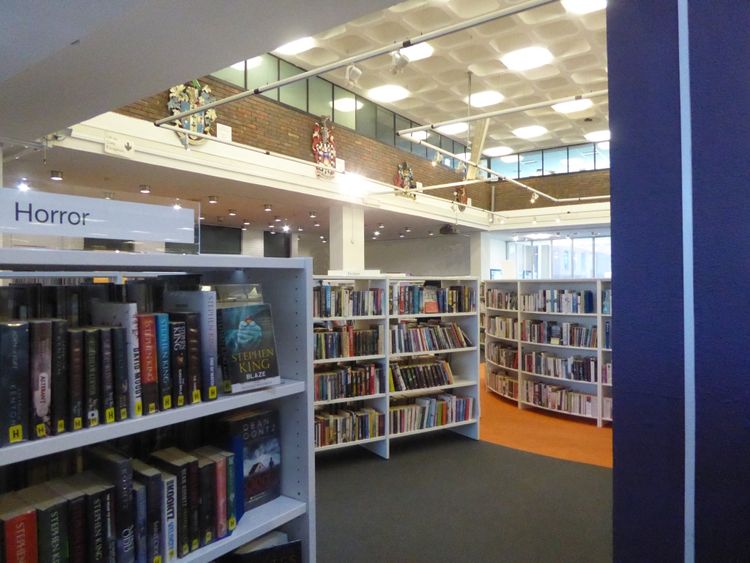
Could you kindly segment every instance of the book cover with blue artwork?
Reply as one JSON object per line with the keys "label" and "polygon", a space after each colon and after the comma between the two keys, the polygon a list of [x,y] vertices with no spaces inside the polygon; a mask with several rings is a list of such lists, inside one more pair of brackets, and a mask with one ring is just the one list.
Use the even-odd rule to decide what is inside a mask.
{"label": "book cover with blue artwork", "polygon": [[220,355],[224,380],[231,383],[231,392],[247,391],[280,383],[277,361],[271,309],[269,304],[247,304],[243,305],[225,306],[217,309],[217,321],[219,332]]}

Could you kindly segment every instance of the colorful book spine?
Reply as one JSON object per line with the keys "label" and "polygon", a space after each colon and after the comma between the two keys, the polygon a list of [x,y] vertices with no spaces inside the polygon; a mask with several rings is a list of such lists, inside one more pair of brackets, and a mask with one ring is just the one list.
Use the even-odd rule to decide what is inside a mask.
{"label": "colorful book spine", "polygon": [[188,398],[187,366],[186,345],[186,327],[185,322],[175,321],[169,321],[170,337],[170,367],[172,379],[172,404],[176,407],[181,407],[187,404]]}
{"label": "colorful book spine", "polygon": [[153,314],[139,314],[137,317],[138,321],[140,356],[142,397],[143,401],[143,408],[147,414],[152,414],[158,411],[158,377],[156,327],[155,319]]}
{"label": "colorful book spine", "polygon": [[52,326],[50,320],[35,320],[30,322],[31,381],[32,397],[31,419],[32,437],[36,439],[47,437],[51,434],[51,407],[52,403],[51,388],[52,353]]}
{"label": "colorful book spine", "polygon": [[83,428],[83,423],[85,414],[84,407],[84,333],[82,329],[68,329],[68,336],[69,383],[69,428],[74,431]]}
{"label": "colorful book spine", "polygon": [[154,313],[156,329],[156,340],[159,388],[159,406],[161,410],[167,410],[172,408],[172,386],[170,336],[169,317],[167,313]]}
{"label": "colorful book spine", "polygon": [[120,421],[128,419],[128,399],[129,395],[128,366],[127,353],[128,355],[127,329],[123,327],[112,327],[112,356],[114,387],[116,421]]}
{"label": "colorful book spine", "polygon": [[216,513],[216,462],[207,457],[200,457],[198,460],[199,476],[199,505],[200,537],[201,547],[211,544],[215,539],[217,534],[215,521]]}
{"label": "colorful book spine", "polygon": [[68,428],[68,410],[69,406],[68,391],[68,381],[67,334],[68,322],[61,319],[54,319],[52,323],[52,411],[51,430],[54,435],[65,433]]}
{"label": "colorful book spine", "polygon": [[201,389],[201,339],[199,314],[195,313],[170,313],[170,318],[176,321],[183,322],[185,326],[186,350],[185,348],[186,364],[186,375],[188,404],[200,403],[202,398]]}
{"label": "colorful book spine", "polygon": [[178,557],[179,548],[178,539],[177,506],[177,481],[176,476],[170,473],[162,472],[163,493],[162,502],[162,528],[163,532],[162,549],[164,556],[164,562],[175,561]]}
{"label": "colorful book spine", "polygon": [[3,360],[0,364],[0,392],[4,402],[4,408],[0,409],[0,446],[19,442],[29,438],[28,420],[29,416],[29,327],[27,322],[2,322],[0,326],[0,354]]}

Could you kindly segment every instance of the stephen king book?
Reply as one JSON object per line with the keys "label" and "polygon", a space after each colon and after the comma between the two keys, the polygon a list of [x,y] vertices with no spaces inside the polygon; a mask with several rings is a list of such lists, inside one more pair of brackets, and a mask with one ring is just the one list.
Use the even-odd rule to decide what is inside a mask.
{"label": "stephen king book", "polygon": [[31,418],[32,438],[43,438],[51,434],[51,417],[52,395],[51,382],[52,360],[52,325],[50,320],[35,320],[30,322],[31,379],[32,401]]}
{"label": "stephen king book", "polygon": [[0,392],[6,407],[0,410],[0,446],[25,440],[29,438],[28,420],[29,414],[29,323],[18,321],[0,323],[0,352],[3,360],[0,364]]}

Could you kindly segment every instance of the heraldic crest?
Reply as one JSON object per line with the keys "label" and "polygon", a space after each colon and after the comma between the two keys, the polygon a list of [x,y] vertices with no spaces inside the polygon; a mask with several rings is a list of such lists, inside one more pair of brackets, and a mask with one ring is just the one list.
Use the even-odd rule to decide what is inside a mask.
{"label": "heraldic crest", "polygon": [[394,185],[402,189],[396,190],[396,194],[413,199],[416,199],[416,193],[409,192],[408,190],[415,190],[417,187],[417,183],[414,178],[411,166],[405,161],[398,165],[396,174],[394,178]]}
{"label": "heraldic crest", "polygon": [[317,176],[330,178],[335,175],[336,161],[336,151],[335,142],[332,129],[328,127],[329,117],[323,115],[319,122],[315,123],[312,136],[312,150],[316,164],[323,166],[316,166],[316,172]]}
{"label": "heraldic crest", "polygon": [[[216,98],[212,95],[210,87],[206,85],[201,86],[199,81],[195,80],[189,83],[178,85],[170,88],[169,93],[168,109],[174,115],[214,102]],[[175,121],[175,125],[187,131],[205,134],[211,134],[211,130],[216,118],[216,113],[214,109],[209,109],[180,119]],[[181,139],[187,138],[187,142],[195,145],[204,143],[206,139],[194,135],[177,133]]]}

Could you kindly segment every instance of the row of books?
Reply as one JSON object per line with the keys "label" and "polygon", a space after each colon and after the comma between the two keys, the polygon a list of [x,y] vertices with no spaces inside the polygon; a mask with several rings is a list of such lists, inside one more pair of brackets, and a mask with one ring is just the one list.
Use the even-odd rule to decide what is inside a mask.
{"label": "row of books", "polygon": [[360,408],[344,408],[328,410],[316,410],[314,418],[314,428],[315,448],[320,447],[379,437],[385,435],[385,419],[384,414],[370,407],[362,407]]}
{"label": "row of books", "polygon": [[575,323],[548,321],[527,319],[521,322],[521,339],[528,342],[580,347],[586,347],[593,348],[597,347],[597,326],[589,327]]}
{"label": "row of books", "polygon": [[612,291],[611,287],[606,289],[603,289],[602,294],[602,314],[608,315],[612,315]]}
{"label": "row of books", "polygon": [[496,392],[504,396],[514,399],[518,399],[518,381],[515,377],[496,370],[491,370],[488,375],[487,380],[487,385]]}
{"label": "row of books", "polygon": [[383,315],[384,290],[379,288],[371,288],[363,290],[356,290],[352,285],[325,285],[313,287],[313,313],[314,317],[362,316]]}
{"label": "row of books", "polygon": [[427,284],[422,285],[412,284],[398,284],[391,286],[391,314],[405,315],[410,314],[417,314],[471,312],[476,311],[476,296],[473,287],[469,286],[455,285],[446,288]]}
{"label": "row of books", "polygon": [[604,362],[602,366],[602,371],[601,375],[603,384],[613,384],[612,362]]}
{"label": "row of books", "polygon": [[389,389],[393,392],[434,387],[453,384],[454,378],[450,365],[446,360],[428,358],[426,359],[418,359],[412,362],[392,362],[389,366]]}
{"label": "row of books", "polygon": [[608,349],[612,349],[612,341],[611,321],[604,321],[604,348]]}
{"label": "row of books", "polygon": [[612,397],[603,397],[602,402],[602,418],[612,420],[613,414],[613,402]]}
{"label": "row of books", "polygon": [[420,397],[397,404],[392,404],[389,409],[390,434],[395,434],[429,428],[437,427],[458,422],[471,420],[474,415],[474,399],[470,397],[462,397],[446,393],[429,397]]}
{"label": "row of books", "polygon": [[573,391],[568,388],[524,379],[522,383],[522,400],[526,402],[553,410],[592,417],[596,417],[598,413],[598,401],[595,395]]}
{"label": "row of books", "polygon": [[390,327],[391,353],[420,352],[427,352],[468,347],[473,345],[461,327],[455,323],[399,323]]}
{"label": "row of books", "polygon": [[485,305],[490,308],[510,310],[518,310],[518,298],[516,292],[510,292],[497,288],[489,288],[485,294]]}
{"label": "row of books", "polygon": [[383,370],[378,364],[369,363],[349,366],[340,366],[332,370],[318,371],[314,372],[314,401],[324,401],[385,393]]}
{"label": "row of books", "polygon": [[561,357],[547,352],[524,352],[523,361],[524,371],[536,374],[576,381],[582,381],[594,383],[598,381],[597,358],[593,356],[582,357],[578,356]]}
{"label": "row of books", "polygon": [[355,329],[353,325],[348,323],[344,326],[326,327],[314,327],[314,359],[327,359],[382,354],[383,326],[377,325],[367,329]]}
{"label": "row of books", "polygon": [[496,316],[492,317],[488,317],[486,328],[488,334],[503,338],[514,339],[518,339],[518,320],[513,318],[500,316]]}
{"label": "row of books", "polygon": [[511,347],[493,342],[488,345],[486,353],[486,358],[492,362],[501,366],[511,369],[518,369],[518,351],[516,347]]}
{"label": "row of books", "polygon": [[584,290],[580,291],[567,289],[541,289],[534,293],[520,295],[520,303],[522,311],[568,313],[595,313],[595,305],[594,292],[590,290]]}

